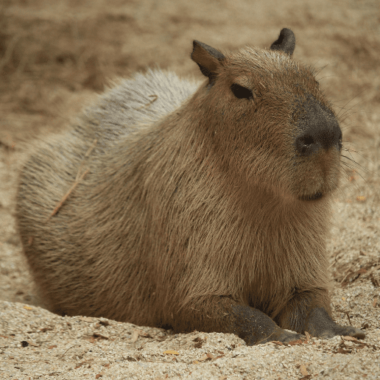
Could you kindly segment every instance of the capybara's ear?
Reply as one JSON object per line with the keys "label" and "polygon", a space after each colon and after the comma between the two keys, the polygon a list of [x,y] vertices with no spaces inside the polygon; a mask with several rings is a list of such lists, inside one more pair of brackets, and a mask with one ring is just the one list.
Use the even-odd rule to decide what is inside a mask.
{"label": "capybara's ear", "polygon": [[295,49],[295,42],[296,42],[294,33],[290,29],[286,28],[283,28],[280,33],[279,37],[278,38],[275,42],[273,42],[270,48],[272,50],[277,50],[282,51],[289,55],[291,57]]}
{"label": "capybara's ear", "polygon": [[215,81],[217,69],[220,64],[225,58],[223,54],[217,50],[201,42],[194,40],[193,43],[193,50],[191,56],[192,60],[198,64],[203,75],[207,76],[210,80],[210,85]]}

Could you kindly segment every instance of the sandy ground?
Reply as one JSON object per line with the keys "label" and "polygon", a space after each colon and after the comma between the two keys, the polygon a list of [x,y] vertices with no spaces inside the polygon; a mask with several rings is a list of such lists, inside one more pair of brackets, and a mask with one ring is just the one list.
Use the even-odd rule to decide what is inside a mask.
{"label": "sandy ground", "polygon": [[[375,379],[380,378],[380,85],[380,6],[378,0],[348,1],[250,1],[246,0],[202,2],[198,0],[158,1],[84,1],[3,0],[0,4],[0,379],[80,379],[84,378],[187,379],[301,379],[320,378],[343,379]],[[194,333],[173,335],[168,331],[85,317],[61,317],[43,310],[21,251],[20,241],[15,229],[14,204],[18,173],[33,139],[64,128],[75,114],[118,76],[127,76],[137,70],[157,66],[174,70],[180,75],[201,77],[198,68],[189,58],[193,38],[224,50],[232,50],[249,44],[267,48],[276,38],[281,28],[287,26],[295,31],[297,42],[294,58],[319,68],[318,80],[338,112],[343,131],[347,170],[341,190],[335,194],[334,216],[335,222],[329,242],[332,275],[335,281],[333,300],[334,317],[341,323],[364,328],[368,336],[361,342],[340,337],[327,341],[311,339],[305,343],[286,347],[272,343],[249,348],[234,335]]]}

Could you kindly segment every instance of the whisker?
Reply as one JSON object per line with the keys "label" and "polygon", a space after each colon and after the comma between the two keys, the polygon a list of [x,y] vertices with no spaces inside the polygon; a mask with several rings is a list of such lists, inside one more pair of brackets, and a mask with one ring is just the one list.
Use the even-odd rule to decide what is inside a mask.
{"label": "whisker", "polygon": [[342,154],[341,153],[341,157],[342,157],[350,161],[364,169],[364,167],[358,163],[358,162],[351,158]]}
{"label": "whisker", "polygon": [[316,68],[315,69],[315,75],[317,75],[321,72],[330,65],[328,64],[324,64],[326,65]]}
{"label": "whisker", "polygon": [[[351,173],[354,169],[355,171],[355,173],[359,176],[360,176],[365,182],[366,180],[362,174],[361,175],[360,171],[355,170],[355,167],[346,162],[342,161],[341,160],[341,164],[345,166],[347,168],[351,170]],[[357,162],[354,161],[349,159],[348,157],[342,156],[343,157],[348,159],[353,162],[357,165],[360,166]],[[365,168],[361,167],[362,170],[366,173],[367,173],[367,170]],[[352,174],[348,172],[347,175]]]}
{"label": "whisker", "polygon": [[[347,106],[352,102],[360,97],[361,97],[361,96],[365,91],[366,90],[362,90],[361,92],[351,99],[346,103],[343,105],[342,109],[346,109]],[[354,105],[350,108],[352,109],[355,105]],[[360,103],[361,102],[357,103],[360,104]],[[340,115],[337,116],[340,117]]]}

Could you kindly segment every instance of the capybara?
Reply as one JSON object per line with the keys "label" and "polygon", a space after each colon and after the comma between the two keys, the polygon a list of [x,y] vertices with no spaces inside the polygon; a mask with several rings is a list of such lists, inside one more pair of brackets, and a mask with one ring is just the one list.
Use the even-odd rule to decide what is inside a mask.
{"label": "capybara", "polygon": [[340,182],[342,135],[335,113],[319,88],[313,69],[292,60],[296,37],[290,29],[283,29],[270,49],[248,48],[226,54],[195,40],[191,56],[208,80],[200,83],[179,79],[175,74],[157,70],[135,75],[107,92],[79,118],[71,129],[47,139],[36,147],[21,173],[17,203],[17,219],[25,253],[44,301],[51,310],[58,313],[103,317],[143,325],[171,328],[176,332],[201,331],[235,333],[250,345],[273,340],[287,342],[301,338],[304,332],[323,339],[342,334],[364,339],[364,333],[357,328],[339,326],[331,319],[330,286],[326,241],[329,228],[331,195]]}

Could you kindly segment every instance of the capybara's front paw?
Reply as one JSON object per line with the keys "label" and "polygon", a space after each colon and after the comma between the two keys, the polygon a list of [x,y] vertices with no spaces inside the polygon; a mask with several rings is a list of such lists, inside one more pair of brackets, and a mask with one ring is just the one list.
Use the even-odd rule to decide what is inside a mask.
{"label": "capybara's front paw", "polygon": [[341,326],[337,324],[334,325],[336,326],[333,326],[327,330],[323,332],[322,333],[319,337],[329,339],[327,338],[332,338],[335,336],[349,336],[354,337],[360,339],[364,339],[365,337],[365,333],[361,330],[357,328],[350,326]]}
{"label": "capybara's front paw", "polygon": [[268,336],[264,341],[263,341],[259,343],[264,343],[268,342],[275,341],[281,342],[286,344],[287,343],[298,340],[302,340],[305,339],[305,336],[301,334],[293,332],[288,331],[281,328],[277,328],[275,332]]}
{"label": "capybara's front paw", "polygon": [[321,338],[326,339],[332,338],[335,336],[351,336],[360,339],[365,339],[365,333],[361,330],[357,328],[350,326],[341,326],[335,323],[327,313],[324,308],[316,308],[310,313],[309,318],[308,324],[306,329],[312,336]]}
{"label": "capybara's front paw", "polygon": [[248,346],[265,343],[273,341],[278,341],[284,343],[289,343],[289,342],[305,338],[303,335],[280,328],[269,316],[257,309],[255,309],[245,305],[234,305],[232,308],[233,315],[235,320],[234,323],[234,332],[243,339],[245,340]]}
{"label": "capybara's front paw", "polygon": [[301,334],[291,332],[284,330],[282,334],[279,336],[278,341],[282,342],[283,343],[287,343],[298,340],[304,340],[305,338],[305,336]]}

